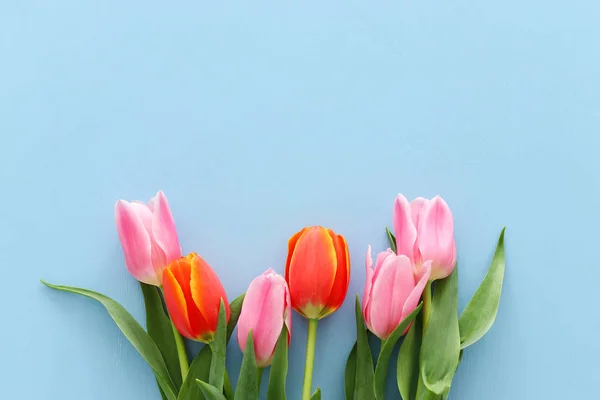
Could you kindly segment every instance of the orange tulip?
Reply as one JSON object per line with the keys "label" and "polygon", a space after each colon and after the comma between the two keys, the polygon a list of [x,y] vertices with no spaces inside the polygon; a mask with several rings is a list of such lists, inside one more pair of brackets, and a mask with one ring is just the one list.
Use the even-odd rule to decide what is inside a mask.
{"label": "orange tulip", "polygon": [[335,234],[331,229],[327,229],[320,226],[314,226],[305,228],[291,237],[288,242],[288,254],[285,273],[285,277],[289,286],[292,305],[295,310],[307,318],[312,319],[320,319],[334,312],[342,305],[347,293],[350,276],[350,263],[347,244],[343,236]]}
{"label": "orange tulip", "polygon": [[223,300],[226,310],[227,321],[229,321],[230,313],[229,305],[225,291],[218,277],[214,271],[201,257],[194,253],[190,253],[187,257],[182,257],[172,262],[163,274],[163,287],[165,302],[174,325],[181,334],[190,339],[208,343],[212,341],[217,328],[219,308],[221,299]]}

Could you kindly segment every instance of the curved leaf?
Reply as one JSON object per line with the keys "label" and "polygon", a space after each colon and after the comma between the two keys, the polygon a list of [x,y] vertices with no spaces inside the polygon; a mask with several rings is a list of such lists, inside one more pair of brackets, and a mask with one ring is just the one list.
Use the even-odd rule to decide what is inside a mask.
{"label": "curved leaf", "polygon": [[386,227],[386,231],[390,245],[390,247],[393,251],[395,254],[397,250],[396,238],[395,237],[389,229],[390,228]]}
{"label": "curved leaf", "polygon": [[240,373],[236,387],[234,400],[257,400],[259,393],[259,380],[254,348],[254,343],[252,335],[252,330],[249,330],[248,337],[246,344],[246,348],[243,357]]}
{"label": "curved leaf", "polygon": [[368,337],[364,323],[364,320],[358,295],[356,297],[355,311],[357,334],[357,348],[356,369],[354,389],[353,400],[370,400],[374,399],[373,388],[374,369],[372,356],[368,341]]}
{"label": "curved leaf", "polygon": [[505,269],[504,240],[505,227],[501,232],[497,245],[493,259],[487,273],[479,287],[469,302],[459,319],[459,323],[461,342],[461,348],[463,349],[473,344],[479,340],[489,331],[495,320],[499,306]]}
{"label": "curved leaf", "polygon": [[267,395],[267,400],[286,400],[286,382],[288,367],[288,332],[285,323],[279,337],[276,347],[271,366],[269,377],[269,381]]}
{"label": "curved leaf", "polygon": [[220,302],[217,327],[214,340],[210,343],[211,353],[212,351],[211,363],[209,375],[209,384],[222,392],[224,381],[226,362],[226,355],[227,339],[226,334],[227,330],[226,313],[226,309],[222,298]]}
{"label": "curved leaf", "polygon": [[159,349],[152,339],[136,320],[131,315],[128,311],[117,302],[106,296],[90,290],[68,286],[52,285],[42,280],[42,283],[53,289],[80,295],[96,300],[102,304],[121,331],[153,370],[161,389],[168,400],[175,400],[177,397],[177,390],[174,385],[164,360]]}
{"label": "curved leaf", "polygon": [[345,400],[352,400],[354,396],[354,390],[356,375],[357,351],[357,346],[356,341],[347,359],[345,370],[345,376],[344,380],[345,384]]}
{"label": "curved leaf", "polygon": [[146,314],[146,326],[148,333],[159,349],[162,355],[171,378],[176,388],[181,387],[182,383],[181,371],[178,354],[171,322],[165,310],[159,290],[157,287],[140,282],[140,284],[144,298]]}
{"label": "curved leaf", "polygon": [[196,379],[196,382],[203,394],[206,399],[211,400],[226,400],[225,396],[218,389],[211,385],[205,382],[198,379]]}
{"label": "curved leaf", "polygon": [[436,281],[433,299],[431,304],[432,308],[429,323],[424,332],[420,357],[420,369],[424,385],[435,394],[440,395],[450,386],[458,364],[460,349],[460,336],[458,324],[458,271],[457,267],[447,278]]}
{"label": "curved leaf", "polygon": [[374,375],[374,386],[375,398],[378,400],[383,400],[385,395],[385,387],[389,363],[393,350],[397,342],[421,310],[422,306],[421,302],[394,330],[387,340],[383,341],[378,358]]}
{"label": "curved leaf", "polygon": [[422,319],[417,317],[401,345],[397,361],[397,382],[400,393],[403,399],[415,399],[417,395],[417,389],[419,378],[419,357],[421,348],[422,334]]}

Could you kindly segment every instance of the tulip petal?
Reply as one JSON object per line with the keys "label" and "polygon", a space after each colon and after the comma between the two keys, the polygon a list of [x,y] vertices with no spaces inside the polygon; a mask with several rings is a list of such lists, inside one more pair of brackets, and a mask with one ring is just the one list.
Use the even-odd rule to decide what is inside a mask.
{"label": "tulip petal", "polygon": [[441,197],[437,196],[427,204],[420,222],[418,244],[419,249],[423,260],[432,260],[432,275],[429,279],[439,279],[448,276],[453,270],[456,260],[456,251],[454,237],[454,231],[453,218],[450,209],[444,200]]}
{"label": "tulip petal", "polygon": [[191,339],[195,339],[191,332],[191,330],[185,297],[183,292],[179,284],[175,278],[171,270],[165,269],[163,276],[163,294],[173,323],[179,332],[186,337]]}
{"label": "tulip petal", "polygon": [[285,274],[285,278],[288,283],[289,281],[289,269],[294,250],[297,243],[300,238],[308,228],[309,227],[306,227],[301,230],[293,235],[288,241],[288,253],[286,263]]}
{"label": "tulip petal", "polygon": [[373,265],[372,256],[372,250],[370,244],[367,251],[365,266],[366,266],[365,277],[365,285],[363,294],[362,305],[362,309],[364,318],[368,328],[371,329],[370,324],[370,306],[371,295],[372,285],[373,273],[372,263]]}
{"label": "tulip petal", "polygon": [[374,273],[372,295],[370,307],[370,315],[372,330],[379,338],[386,339],[396,327],[400,321],[402,313],[402,308],[407,298],[414,288],[414,280],[411,262],[405,255],[387,257],[379,270]]}
{"label": "tulip petal", "polygon": [[167,264],[181,256],[181,250],[175,225],[168,203],[167,199],[163,192],[159,191],[151,203],[153,208],[152,231],[153,238],[165,254]]}
{"label": "tulip petal", "polygon": [[156,275],[152,265],[151,252],[151,240],[142,220],[136,211],[135,207],[123,200],[118,200],[115,206],[115,220],[119,237],[122,245],[127,268],[132,275],[138,280],[151,285],[160,286],[160,280]]}
{"label": "tulip petal", "polygon": [[191,269],[190,290],[193,301],[206,322],[205,329],[210,334],[214,333],[217,327],[220,304],[222,298],[226,309],[226,318],[229,322],[230,314],[230,310],[228,300],[224,289],[218,277],[214,271],[201,257],[196,255],[191,261]]}
{"label": "tulip petal", "polygon": [[429,200],[421,197],[418,197],[411,202],[411,210],[412,218],[414,225],[417,229],[417,239],[413,247],[413,265],[420,265],[423,261],[418,245],[419,226],[424,212]]}
{"label": "tulip petal", "polygon": [[397,251],[397,255],[406,255],[412,262],[413,258],[413,251],[417,236],[417,230],[413,222],[410,205],[406,198],[399,193],[394,203],[393,216],[393,223],[396,237]]}
{"label": "tulip petal", "polygon": [[418,304],[425,287],[429,279],[431,272],[431,261],[427,261],[422,265],[422,270],[424,271],[422,276],[406,300],[402,309],[402,316],[400,320],[401,321],[416,308]]}
{"label": "tulip petal", "polygon": [[288,335],[288,347],[290,343],[292,335],[292,311],[291,298],[289,290],[289,288],[286,281],[285,292],[285,323],[287,327]]}
{"label": "tulip petal", "polygon": [[333,241],[326,228],[314,226],[308,229],[301,235],[293,249],[293,253],[288,270],[289,280],[288,280],[293,307],[308,318],[318,318],[326,305],[333,286],[337,268],[337,259]]}
{"label": "tulip petal", "polygon": [[258,367],[264,367],[270,363],[278,339],[284,324],[284,317],[287,285],[283,277],[274,273],[266,275],[262,275],[254,279],[247,290],[238,324],[237,338],[241,349],[245,350],[248,333],[252,329],[254,341],[254,347]]}
{"label": "tulip petal", "polygon": [[321,318],[337,310],[344,303],[348,288],[350,276],[350,262],[347,243],[342,235],[337,235],[330,229],[327,230],[332,239],[335,248],[337,263],[336,275],[334,281],[327,303],[327,307],[322,313]]}

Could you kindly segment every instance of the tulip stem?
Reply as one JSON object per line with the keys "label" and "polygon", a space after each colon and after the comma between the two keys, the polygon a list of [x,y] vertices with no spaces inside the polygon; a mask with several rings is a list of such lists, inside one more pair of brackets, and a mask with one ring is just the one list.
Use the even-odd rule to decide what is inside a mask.
{"label": "tulip stem", "polygon": [[260,393],[260,388],[263,374],[264,370],[264,368],[263,367],[259,367],[257,372],[258,374],[258,389]]}
{"label": "tulip stem", "polygon": [[425,331],[428,325],[431,314],[432,291],[432,282],[428,282],[424,290],[423,295],[423,307],[422,311],[423,315],[423,332]]}
{"label": "tulip stem", "polygon": [[308,319],[308,330],[307,339],[306,354],[306,358],[303,389],[302,394],[302,400],[310,400],[312,388],[312,381],[314,365],[314,361],[316,342],[316,338],[318,319]]}
{"label": "tulip stem", "polygon": [[181,373],[182,377],[182,381],[185,381],[189,370],[189,363],[186,351],[185,344],[182,337],[175,326],[171,320],[171,324],[177,350]]}

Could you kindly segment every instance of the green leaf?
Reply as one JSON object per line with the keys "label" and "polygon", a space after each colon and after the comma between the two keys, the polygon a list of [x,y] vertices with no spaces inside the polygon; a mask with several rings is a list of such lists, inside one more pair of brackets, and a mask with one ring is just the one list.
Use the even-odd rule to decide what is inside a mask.
{"label": "green leaf", "polygon": [[383,400],[385,395],[385,390],[387,374],[390,360],[393,350],[397,342],[421,310],[422,306],[422,302],[396,327],[389,337],[389,338],[382,342],[382,343],[375,370],[374,379],[374,386],[375,398],[378,400]]}
{"label": "green leaf", "polygon": [[209,384],[222,392],[224,380],[226,358],[227,336],[226,338],[227,327],[226,310],[223,299],[221,299],[220,303],[217,328],[214,339],[210,344],[211,352],[212,350],[211,364],[209,376]]}
{"label": "green leaf", "polygon": [[422,347],[420,355],[420,369],[424,385],[435,394],[440,395],[450,386],[458,364],[460,349],[460,335],[458,325],[458,274],[456,266],[450,276],[442,280],[436,281],[433,299],[431,304],[432,308],[429,323],[423,335]]}
{"label": "green leaf", "polygon": [[416,318],[401,346],[397,361],[397,381],[399,390],[403,399],[415,399],[417,395],[417,389],[419,378],[419,359],[422,337],[422,318]]}
{"label": "green leaf", "polygon": [[495,320],[499,306],[505,269],[504,240],[505,227],[501,232],[493,259],[487,273],[479,287],[469,302],[459,319],[459,323],[461,343],[461,348],[463,349],[475,343],[479,340],[489,331]]}
{"label": "green leaf", "polygon": [[198,379],[196,379],[196,382],[203,394],[206,399],[211,400],[226,400],[225,396],[222,394],[220,390],[209,384],[205,382]]}
{"label": "green leaf", "polygon": [[364,323],[364,320],[358,295],[356,297],[355,311],[357,334],[357,347],[356,369],[354,389],[353,400],[371,400],[374,398],[373,387],[374,369],[372,356]]}
{"label": "green leaf", "polygon": [[257,400],[259,395],[258,374],[257,365],[255,356],[254,345],[252,334],[252,330],[249,330],[248,337],[246,344],[246,348],[243,356],[241,368],[236,388],[234,400]]}
{"label": "green leaf", "polygon": [[313,400],[321,400],[321,391],[320,387],[317,387],[316,391],[313,394],[310,399]]}
{"label": "green leaf", "polygon": [[125,336],[144,359],[152,369],[159,384],[167,400],[175,400],[177,397],[177,390],[174,385],[164,360],[159,349],[155,343],[142,327],[131,315],[125,308],[115,301],[104,295],[90,290],[67,286],[52,285],[42,280],[41,282],[52,289],[68,292],[80,295],[96,300],[102,304]]}
{"label": "green leaf", "polygon": [[267,400],[286,400],[286,382],[288,367],[288,333],[286,325],[284,324],[277,343],[271,366],[270,372],[267,396]]}
{"label": "green leaf", "polygon": [[140,284],[144,298],[146,314],[146,326],[148,333],[159,349],[162,355],[172,380],[176,388],[181,387],[182,381],[181,371],[178,354],[171,322],[165,311],[159,290],[156,286],[150,285],[140,282]]}
{"label": "green leaf", "polygon": [[[209,380],[210,367],[212,355],[209,346],[204,346],[192,362],[187,376],[180,391],[178,400],[203,400],[204,396],[196,382],[196,378],[206,382]],[[234,329],[238,321],[245,294],[242,294],[233,301],[230,305],[230,318],[227,331],[228,342]]]}
{"label": "green leaf", "polygon": [[386,231],[390,245],[390,247],[393,251],[395,254],[397,250],[396,238],[395,237],[389,229],[390,228],[386,227]]}
{"label": "green leaf", "polygon": [[228,374],[226,369],[225,371],[225,375],[224,386],[223,392],[227,400],[233,400],[234,398],[234,390]]}
{"label": "green leaf", "polygon": [[345,386],[345,400],[352,400],[354,395],[354,391],[356,376],[357,350],[357,346],[356,341],[354,345],[348,356],[345,369],[345,380],[344,378]]}

